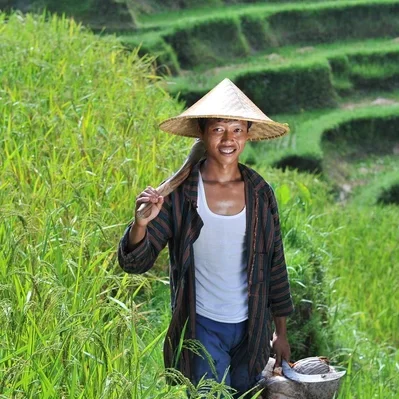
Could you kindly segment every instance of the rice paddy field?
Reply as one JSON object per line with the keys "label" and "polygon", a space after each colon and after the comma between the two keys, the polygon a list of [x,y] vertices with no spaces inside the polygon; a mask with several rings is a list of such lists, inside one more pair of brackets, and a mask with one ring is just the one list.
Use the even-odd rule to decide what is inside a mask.
{"label": "rice paddy field", "polygon": [[[267,116],[290,124],[291,134],[276,142],[249,144],[241,160],[259,171],[272,185],[278,198],[285,247],[296,311],[290,319],[289,332],[294,360],[307,356],[324,355],[347,370],[338,399],[395,399],[399,397],[399,210],[398,206],[399,164],[399,86],[397,64],[397,1],[367,1],[304,2],[228,5],[227,18],[234,18],[245,37],[242,42],[246,53],[233,60],[225,58],[188,69],[179,55],[179,48],[193,40],[201,47],[201,35],[191,27],[195,23],[203,24],[220,17],[222,4],[207,13],[202,9],[149,11],[136,10],[137,35],[126,48],[127,36],[97,35],[65,16],[0,14],[0,398],[185,398],[188,389],[193,397],[207,397],[175,371],[163,369],[162,344],[170,318],[167,253],[163,253],[152,270],[144,275],[124,275],[116,261],[116,247],[125,227],[132,217],[136,195],[147,185],[157,185],[181,165],[193,141],[159,132],[157,122],[181,111],[185,105],[174,98],[177,93],[189,93],[179,98],[193,99],[225,76],[231,76],[244,91],[258,97],[257,84],[270,79],[266,88],[281,86],[281,93],[276,93],[274,111]],[[300,40],[279,31],[281,14],[320,30],[324,15],[340,15],[340,7],[349,7],[369,19],[389,15],[383,32],[353,24],[354,37],[344,41],[339,35],[326,44],[321,36],[307,46],[305,36]],[[272,46],[256,49],[245,18],[256,19],[254,14],[269,18],[263,26],[266,39],[274,31]],[[176,67],[160,68],[161,54],[132,45],[146,36],[151,38],[149,47],[161,37]],[[208,398],[230,396],[223,384],[213,384]],[[312,11],[315,23],[298,16],[303,10]],[[165,375],[174,377],[181,385],[166,386]],[[185,41],[173,42],[189,26],[191,30]],[[298,101],[283,103],[294,91]],[[153,40],[155,32],[169,31]],[[325,30],[333,32],[335,19]],[[304,87],[294,85],[306,78]],[[314,48],[298,53],[305,46]]]}

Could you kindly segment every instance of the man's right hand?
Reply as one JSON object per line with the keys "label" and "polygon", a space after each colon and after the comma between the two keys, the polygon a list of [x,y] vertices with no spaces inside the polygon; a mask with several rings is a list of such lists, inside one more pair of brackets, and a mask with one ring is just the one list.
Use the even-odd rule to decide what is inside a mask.
{"label": "man's right hand", "polygon": [[[159,195],[159,193],[152,187],[148,186],[145,190],[136,197],[135,218],[129,232],[129,240],[127,248],[127,252],[132,251],[138,243],[139,243],[143,240],[145,236],[148,223],[156,217],[159,213],[161,208],[164,201],[164,197]],[[143,213],[138,214],[138,210],[142,204],[151,204],[145,211],[143,216]]]}
{"label": "man's right hand", "polygon": [[[155,189],[149,186],[136,197],[135,220],[135,224],[141,227],[146,227],[150,221],[154,219],[159,213],[162,207],[164,201],[164,197],[159,195],[159,193]],[[142,204],[150,204],[144,213],[141,217],[138,214],[138,210]]]}

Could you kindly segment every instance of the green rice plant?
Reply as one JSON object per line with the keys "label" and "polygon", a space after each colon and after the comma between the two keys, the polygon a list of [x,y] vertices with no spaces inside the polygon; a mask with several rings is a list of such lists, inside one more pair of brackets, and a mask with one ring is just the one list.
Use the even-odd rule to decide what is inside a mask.
{"label": "green rice plant", "polygon": [[[352,203],[344,207],[334,203],[327,183],[315,176],[289,171],[284,172],[259,168],[263,176],[274,184],[279,204],[284,239],[292,289],[295,296],[296,313],[288,320],[295,326],[299,312],[310,311],[318,321],[316,329],[324,345],[317,348],[323,352],[312,352],[311,355],[328,355],[334,364],[341,364],[347,369],[348,375],[344,381],[339,398],[367,397],[386,398],[395,398],[398,393],[397,365],[399,360],[398,341],[398,301],[395,294],[399,283],[397,276],[399,264],[398,248],[396,244],[399,239],[397,226],[391,221],[398,219],[398,206],[361,206]],[[293,349],[303,340],[303,334],[310,331],[302,328],[289,328]],[[317,340],[317,335],[312,338],[312,344]],[[327,335],[332,329],[333,335]],[[315,268],[315,261],[320,264]]]}
{"label": "green rice plant", "polygon": [[335,256],[334,267],[328,270],[332,283],[332,300],[340,317],[335,319],[335,330],[341,347],[336,353],[341,356],[351,356],[353,360],[353,374],[348,382],[352,391],[366,397],[393,397],[397,396],[398,378],[395,369],[399,356],[397,345],[398,339],[396,326],[398,321],[397,303],[395,293],[398,288],[397,271],[399,264],[396,242],[398,238],[397,230],[390,221],[397,217],[398,211],[393,207],[356,208],[348,206],[345,210],[344,219],[330,214],[325,217],[331,224],[331,229],[340,226],[340,231],[329,240],[329,248]]}
{"label": "green rice plant", "polygon": [[136,195],[147,185],[162,180],[181,164],[191,141],[158,133],[157,121],[180,110],[160,85],[152,67],[153,59],[149,57],[140,58],[136,51],[127,53],[115,37],[99,38],[72,21],[62,18],[13,14],[8,17],[1,13],[2,50],[0,55],[1,93],[0,114],[2,118],[0,148],[1,182],[0,198],[1,286],[0,295],[2,328],[0,334],[0,392],[9,397],[21,395],[32,397],[142,397],[143,392],[162,392],[170,396],[163,381],[161,362],[153,354],[164,334],[164,329],[152,333],[143,321],[146,317],[134,299],[141,287],[149,287],[149,277],[122,275],[115,266],[116,245],[124,227],[132,216]]}
{"label": "green rice plant", "polygon": [[164,39],[158,35],[151,35],[138,36],[134,35],[127,36],[122,35],[120,38],[122,45],[135,52],[138,47],[139,49],[139,55],[143,57],[150,53],[156,57],[155,64],[157,75],[177,75],[180,71],[180,66],[176,54],[170,45],[166,43]]}

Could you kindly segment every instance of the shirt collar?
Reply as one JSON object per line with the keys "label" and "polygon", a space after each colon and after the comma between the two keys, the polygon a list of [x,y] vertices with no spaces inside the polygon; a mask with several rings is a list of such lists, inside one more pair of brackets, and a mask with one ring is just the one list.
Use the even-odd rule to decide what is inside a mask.
{"label": "shirt collar", "polygon": [[[197,206],[198,191],[199,175],[199,170],[201,165],[205,159],[202,159],[192,167],[190,174],[187,178],[183,183],[183,192],[187,199]],[[244,181],[246,187],[249,183],[253,188],[254,190],[258,192],[262,190],[267,184],[263,178],[256,172],[252,169],[244,165],[239,163],[238,165]]]}

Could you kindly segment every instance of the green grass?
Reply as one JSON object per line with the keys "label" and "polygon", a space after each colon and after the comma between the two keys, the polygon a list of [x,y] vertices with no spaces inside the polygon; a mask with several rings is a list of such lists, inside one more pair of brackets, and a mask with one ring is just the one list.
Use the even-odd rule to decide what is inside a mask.
{"label": "green grass", "polygon": [[[153,59],[126,52],[115,38],[99,38],[70,20],[53,17],[46,23],[43,17],[12,15],[8,21],[0,13],[0,80],[0,247],[0,398],[33,398],[185,398],[185,386],[170,388],[165,385],[161,348],[170,315],[166,255],[161,256],[155,268],[145,276],[125,275],[118,267],[115,253],[118,241],[133,212],[135,197],[146,185],[160,182],[181,164],[192,141],[161,133],[157,127],[159,121],[180,111],[182,107],[169,97],[152,67]],[[279,201],[286,253],[297,309],[312,301],[313,327],[320,331],[314,346],[329,356],[349,370],[338,399],[367,398],[395,399],[398,393],[398,279],[398,230],[393,221],[398,220],[399,209],[394,206],[359,207],[355,204],[345,206],[334,204],[329,185],[318,176],[273,170],[258,160],[256,167],[273,186]],[[318,140],[322,131],[348,114],[332,111],[328,116],[319,111],[289,117],[298,121],[290,142],[278,141],[275,146],[303,149]],[[300,345],[304,331],[291,331],[292,346]],[[320,130],[310,132],[308,139],[301,142],[300,135],[316,124]],[[226,388],[213,386],[220,393]]]}
{"label": "green grass", "polygon": [[[115,249],[122,230],[132,216],[138,188],[163,179],[183,161],[189,141],[160,133],[156,122],[180,109],[160,87],[151,67],[152,58],[140,59],[136,53],[126,54],[115,38],[102,39],[83,30],[73,22],[55,17],[45,24],[43,18],[12,16],[8,22],[1,14],[2,51],[0,57],[1,80],[0,203],[0,240],[2,249],[0,257],[0,319],[3,327],[0,333],[0,392],[7,397],[117,397],[142,398],[144,390],[165,392],[159,355],[153,356],[153,348],[163,336],[161,330],[150,334],[144,322],[146,315],[135,300],[135,293],[142,284],[148,285],[152,279],[122,275],[115,261]],[[145,363],[140,354],[144,352],[148,354]]]}
{"label": "green grass", "polygon": [[[397,245],[399,234],[396,222],[399,212],[398,206],[388,206],[360,207],[356,204],[340,205],[332,203],[328,193],[328,184],[320,182],[319,177],[299,176],[294,172],[275,172],[267,168],[264,173],[267,179],[275,182],[279,201],[288,260],[291,266],[290,275],[293,281],[294,291],[298,289],[295,278],[298,271],[310,266],[309,255],[321,264],[328,282],[328,287],[317,287],[321,290],[326,289],[329,296],[329,324],[333,327],[335,338],[335,352],[329,352],[335,363],[343,359],[350,376],[345,381],[339,398],[397,398],[399,383],[397,371],[399,356],[399,338],[397,326],[399,324],[398,299],[396,293],[399,287],[399,250]],[[301,190],[299,181],[306,186],[308,191]],[[322,307],[317,313],[324,312]]]}

